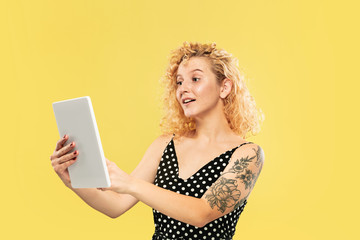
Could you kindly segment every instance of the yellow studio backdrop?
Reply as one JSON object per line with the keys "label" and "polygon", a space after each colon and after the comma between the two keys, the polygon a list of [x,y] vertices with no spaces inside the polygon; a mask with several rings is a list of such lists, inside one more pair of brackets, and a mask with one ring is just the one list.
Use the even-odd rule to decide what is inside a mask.
{"label": "yellow studio backdrop", "polygon": [[91,1],[1,0],[0,5],[0,32],[1,176],[1,224],[0,239],[150,239],[154,231],[151,208],[141,203],[119,218],[112,219],[94,210],[64,186],[52,168],[49,158],[59,137],[51,102],[83,96],[91,97],[106,157],[128,173],[134,169],[151,143],[160,133],[158,125],[161,111],[159,79],[165,71],[170,51],[186,41],[214,42],[238,58],[249,89],[265,116],[265,121],[259,134],[248,139],[260,145],[265,153],[265,165],[238,223],[234,239],[359,239],[358,226],[359,206],[358,181],[359,157],[357,151],[359,128],[359,22],[357,1],[186,1]]}

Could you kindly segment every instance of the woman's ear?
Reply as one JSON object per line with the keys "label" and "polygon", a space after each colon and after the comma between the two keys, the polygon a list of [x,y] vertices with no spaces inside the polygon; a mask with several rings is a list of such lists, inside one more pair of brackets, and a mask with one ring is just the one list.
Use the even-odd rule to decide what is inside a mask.
{"label": "woman's ear", "polygon": [[224,99],[225,98],[230,94],[232,87],[232,81],[230,79],[226,78],[222,81],[222,82],[220,90],[220,97]]}

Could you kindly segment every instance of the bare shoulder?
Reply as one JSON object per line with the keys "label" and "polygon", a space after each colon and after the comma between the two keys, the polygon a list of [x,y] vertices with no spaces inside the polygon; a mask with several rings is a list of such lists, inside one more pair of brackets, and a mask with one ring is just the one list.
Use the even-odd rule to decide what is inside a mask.
{"label": "bare shoulder", "polygon": [[159,136],[152,142],[153,143],[149,146],[149,150],[158,152],[158,151],[162,152],[169,143],[171,141],[172,135],[173,134],[163,134]]}
{"label": "bare shoulder", "polygon": [[163,152],[167,145],[170,141],[173,135],[169,134],[165,134],[167,135],[161,135],[154,140],[147,149],[143,157],[138,165],[131,174],[133,176],[140,178],[149,182],[153,183],[155,178],[156,172]]}
{"label": "bare shoulder", "polygon": [[155,159],[158,161],[159,161],[163,152],[170,141],[172,137],[172,134],[165,134],[158,136],[150,145],[146,151],[144,157],[144,158],[151,159]]}
{"label": "bare shoulder", "polygon": [[258,144],[250,142],[248,143],[243,145],[236,149],[232,156],[232,159],[251,159],[255,164],[257,166],[263,165],[265,158],[264,151]]}

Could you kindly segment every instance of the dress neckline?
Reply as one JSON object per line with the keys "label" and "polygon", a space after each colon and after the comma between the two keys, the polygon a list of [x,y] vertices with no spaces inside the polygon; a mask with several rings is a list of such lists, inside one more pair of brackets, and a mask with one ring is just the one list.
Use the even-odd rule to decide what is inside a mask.
{"label": "dress neckline", "polygon": [[[181,180],[183,181],[187,181],[188,180],[194,176],[203,169],[211,163],[216,159],[217,159],[229,152],[232,152],[237,148],[243,145],[249,143],[253,143],[251,142],[245,142],[233,148],[222,153],[208,162],[200,168],[194,173],[188,177],[189,178],[184,179],[179,176],[180,171],[179,166],[178,156],[177,155],[174,142],[172,137],[171,141],[174,149],[174,153],[176,166],[176,177]],[[226,160],[229,161],[231,157],[231,156]]]}

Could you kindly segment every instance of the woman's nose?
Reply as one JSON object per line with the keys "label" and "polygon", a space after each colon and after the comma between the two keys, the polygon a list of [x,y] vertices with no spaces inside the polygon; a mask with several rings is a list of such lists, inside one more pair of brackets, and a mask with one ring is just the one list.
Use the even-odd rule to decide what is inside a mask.
{"label": "woman's nose", "polygon": [[188,92],[191,87],[189,83],[186,81],[182,81],[182,84],[180,85],[180,89],[179,89],[181,93],[184,92]]}

